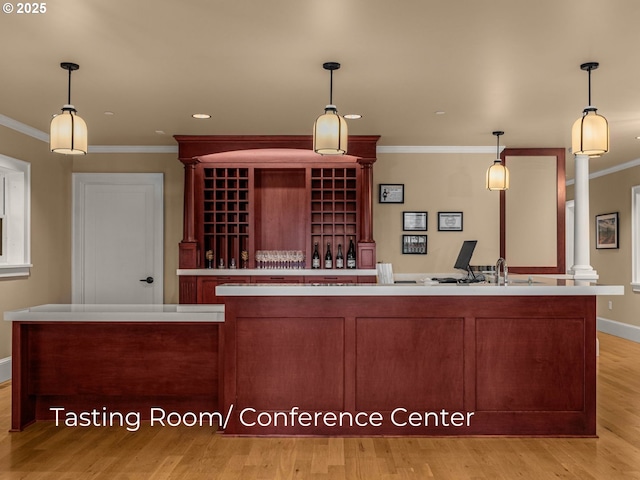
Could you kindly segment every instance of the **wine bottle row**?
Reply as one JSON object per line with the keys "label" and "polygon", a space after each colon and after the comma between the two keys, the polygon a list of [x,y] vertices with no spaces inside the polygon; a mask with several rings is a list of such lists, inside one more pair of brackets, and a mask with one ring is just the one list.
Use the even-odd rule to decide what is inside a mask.
{"label": "wine bottle row", "polygon": [[[353,240],[351,237],[348,242],[350,242],[346,258],[346,269],[356,269],[356,252]],[[334,269],[334,260],[331,248],[331,243],[327,242],[326,251],[324,257],[324,269]],[[345,268],[345,258],[342,249],[342,245],[338,243],[338,247],[335,259],[335,268],[340,269]],[[314,242],[314,249],[312,257],[312,269],[317,269],[321,268],[321,261],[318,246],[318,242]]]}

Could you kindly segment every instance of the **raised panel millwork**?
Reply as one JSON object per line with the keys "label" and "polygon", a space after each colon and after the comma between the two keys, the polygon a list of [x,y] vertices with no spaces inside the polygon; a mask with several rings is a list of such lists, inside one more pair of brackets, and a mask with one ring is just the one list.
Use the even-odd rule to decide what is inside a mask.
{"label": "raised panel millwork", "polygon": [[477,411],[583,411],[585,404],[585,398],[583,373],[585,366],[585,323],[583,318],[565,319],[560,322],[553,318],[532,318],[526,322],[519,319],[497,318],[482,318],[476,320],[477,356],[476,362],[477,374]]}
{"label": "raised panel millwork", "polygon": [[241,317],[236,320],[235,331],[237,345],[236,362],[237,407],[254,407],[259,410],[286,410],[296,406],[308,410],[344,410],[344,343],[343,318],[261,318]]}
{"label": "raised panel millwork", "polygon": [[[504,435],[595,436],[595,297],[442,296],[336,297],[227,297],[224,343],[222,410],[228,409],[231,404],[253,407],[262,412],[286,412],[295,406],[310,412],[380,413],[383,424],[344,424],[340,426],[262,425],[246,426],[233,419],[225,433],[261,435]],[[469,424],[452,425],[452,412],[458,412],[457,421]],[[407,423],[411,411],[418,424]],[[420,421],[430,411],[428,425]],[[398,425],[391,421],[394,410]]]}
{"label": "raised panel millwork", "polygon": [[[437,410],[444,407],[460,411],[464,410],[464,324],[462,318],[380,318],[371,317],[356,319],[356,349],[358,356],[356,371],[356,409],[368,411],[391,411],[399,406],[407,408]],[[393,342],[388,341],[390,337],[394,338]]]}

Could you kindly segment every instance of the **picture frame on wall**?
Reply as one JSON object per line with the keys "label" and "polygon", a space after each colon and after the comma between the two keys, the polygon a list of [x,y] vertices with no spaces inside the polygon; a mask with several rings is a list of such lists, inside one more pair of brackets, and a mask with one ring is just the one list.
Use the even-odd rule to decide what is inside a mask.
{"label": "picture frame on wall", "polygon": [[427,235],[402,235],[402,254],[427,254]]}
{"label": "picture frame on wall", "polygon": [[463,231],[463,212],[438,212],[438,231]]}
{"label": "picture frame on wall", "polygon": [[404,184],[379,184],[379,203],[404,203]]}
{"label": "picture frame on wall", "polygon": [[596,249],[619,249],[619,216],[618,212],[613,212],[615,213],[602,214],[595,216]]}
{"label": "picture frame on wall", "polygon": [[403,214],[403,231],[428,231],[428,212],[405,211]]}

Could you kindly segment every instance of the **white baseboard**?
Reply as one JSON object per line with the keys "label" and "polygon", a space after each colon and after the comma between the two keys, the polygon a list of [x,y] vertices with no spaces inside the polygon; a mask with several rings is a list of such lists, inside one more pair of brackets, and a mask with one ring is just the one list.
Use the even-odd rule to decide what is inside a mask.
{"label": "white baseboard", "polygon": [[11,370],[12,372],[11,363],[11,357],[8,357],[0,359],[0,383],[7,381],[11,379]]}
{"label": "white baseboard", "polygon": [[635,342],[640,343],[640,327],[619,322],[600,317],[597,317],[597,330],[609,334],[616,336]]}

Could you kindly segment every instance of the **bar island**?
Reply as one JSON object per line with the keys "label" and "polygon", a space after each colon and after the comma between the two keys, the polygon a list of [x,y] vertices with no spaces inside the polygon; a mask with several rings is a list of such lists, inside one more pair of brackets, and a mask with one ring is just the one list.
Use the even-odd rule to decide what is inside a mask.
{"label": "bar island", "polygon": [[150,408],[157,406],[169,411],[203,411],[216,409],[218,404],[218,363],[219,327],[224,321],[224,305],[128,305],[54,304],[5,312],[4,319],[12,322],[12,410],[11,431],[20,431],[36,420],[55,420],[56,408],[79,414],[96,411],[98,419],[115,414],[137,414],[143,419],[149,419]]}
{"label": "bar island", "polygon": [[272,435],[493,435],[596,436],[596,295],[622,294],[623,287],[580,284],[565,280],[524,278],[505,286],[492,284],[455,285],[219,285],[215,293],[225,301],[225,318],[222,364],[221,410],[232,411],[225,434]]}
{"label": "bar island", "polygon": [[624,287],[580,284],[565,280],[536,279],[515,281],[508,285],[250,284],[218,284],[215,294],[225,305],[48,305],[5,313],[5,320],[13,321],[12,430],[19,431],[37,420],[53,420],[59,412],[135,413],[148,422],[154,408],[175,413],[176,418],[218,418],[226,435],[453,435],[596,436],[596,295],[622,295]]}

